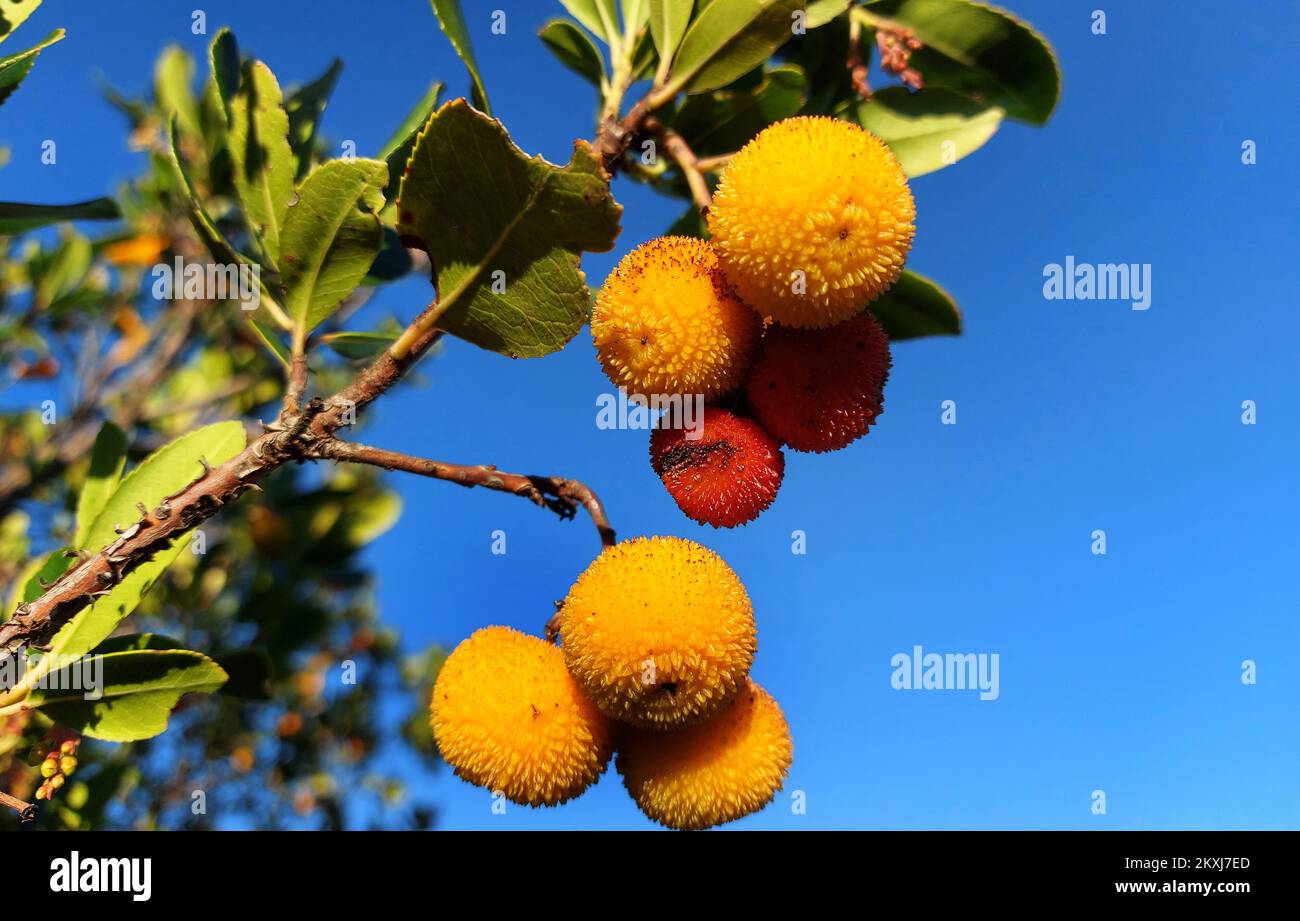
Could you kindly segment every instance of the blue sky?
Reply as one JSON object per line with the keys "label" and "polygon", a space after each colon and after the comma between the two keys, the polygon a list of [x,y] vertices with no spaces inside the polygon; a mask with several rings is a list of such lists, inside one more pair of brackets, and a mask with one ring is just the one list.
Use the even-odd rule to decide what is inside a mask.
{"label": "blue sky", "polygon": [[[558,356],[517,363],[454,341],[422,369],[427,385],[386,398],[364,434],[369,442],[445,460],[580,477],[600,492],[621,535],[677,534],[716,549],[741,575],[755,604],[761,642],[754,675],[785,707],[797,749],[786,792],[742,828],[1238,828],[1300,825],[1300,594],[1296,580],[1297,361],[1299,74],[1295,66],[1296,5],[1280,0],[1224,8],[1205,1],[1108,5],[1107,35],[1090,33],[1093,0],[1017,0],[1008,5],[1050,37],[1065,73],[1062,104],[1045,130],[1007,123],[986,147],[953,168],[914,181],[919,227],[909,267],[936,279],[957,298],[967,318],[964,336],[897,344],[883,418],[867,438],[832,456],[787,455],[786,481],[774,506],[751,526],[723,533],[684,520],[649,468],[646,432],[597,430],[595,398],[609,390],[585,330]],[[403,477],[404,519],[371,550],[384,614],[411,647],[456,642],[488,622],[537,632],[598,547],[587,520],[562,523],[516,499]],[[93,81],[98,73],[123,90],[144,91],[157,50],[173,39],[201,56],[207,39],[189,34],[191,4],[141,0],[126,15],[120,5],[47,3],[7,48],[63,24],[70,30],[2,111],[0,142],[13,148],[13,162],[0,172],[0,199],[65,200],[104,194],[143,166]],[[285,83],[309,80],[338,55],[348,64],[324,122],[327,135],[374,151],[435,76],[461,91],[467,83],[423,0],[375,3],[354,22],[352,2],[207,2],[210,29],[231,24],[245,50],[265,58]],[[554,62],[534,34],[558,3],[469,0],[466,11],[495,109],[523,150],[565,160],[574,137],[590,137],[594,100],[586,84]],[[448,828],[648,828],[612,772],[584,797],[558,810],[491,812],[489,796],[444,772],[416,782]],[[1072,255],[1080,262],[1150,263],[1153,303],[1143,312],[1117,301],[1045,301],[1042,268]],[[918,644],[928,652],[999,654],[1001,695],[891,689],[891,657]],[[620,180],[625,229],[615,252],[585,260],[589,280],[598,285],[620,254],[665,230],[681,206]],[[414,314],[429,296],[416,278],[384,290],[364,317]],[[42,139],[58,139],[58,166],[39,164]],[[489,34],[490,10],[507,11],[506,35]],[[957,402],[957,425],[940,424],[942,401]],[[1241,164],[1242,140],[1257,142],[1258,164]],[[1257,662],[1258,685],[1241,683],[1242,660]],[[1107,531],[1107,555],[1090,553],[1094,529]],[[508,554],[490,553],[493,530],[507,532]],[[1242,401],[1257,402],[1258,424],[1241,424]],[[793,530],[807,532],[807,555],[791,554]],[[790,792],[806,794],[807,814],[792,813]],[[1090,811],[1096,789],[1106,791],[1106,815]]]}

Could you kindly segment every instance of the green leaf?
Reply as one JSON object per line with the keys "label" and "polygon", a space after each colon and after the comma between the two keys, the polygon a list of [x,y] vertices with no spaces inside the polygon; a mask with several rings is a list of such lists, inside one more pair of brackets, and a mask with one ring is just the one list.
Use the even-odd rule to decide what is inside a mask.
{"label": "green leaf", "polygon": [[341,534],[350,546],[358,548],[365,546],[389,530],[400,518],[403,502],[396,492],[382,491],[359,502],[350,502],[341,517],[338,526]]}
{"label": "green leaf", "polygon": [[619,6],[625,35],[629,33],[634,34],[643,27],[648,26],[649,18],[649,0],[619,0]]}
{"label": "green leaf", "polygon": [[23,585],[21,602],[30,602],[40,597],[46,590],[46,586],[51,584],[64,574],[73,565],[73,558],[66,556],[63,550],[59,549],[50,553],[33,572],[28,573]]}
{"label": "green leaf", "polygon": [[195,479],[201,471],[200,458],[215,466],[235,456],[244,448],[246,439],[242,424],[234,420],[201,427],[168,443],[142,461],[123,479],[94,520],[79,547],[91,551],[98,551],[116,538],[115,526],[131,524],[140,518],[136,505],[140,503],[151,509],[159,504],[163,498],[178,491]]}
{"label": "green leaf", "polygon": [[215,260],[227,264],[236,264],[249,261],[237,252],[215,225],[196,193],[185,161],[181,158],[177,125],[174,119],[169,123],[169,162],[178,191],[185,195],[188,217],[197,234]]}
{"label": "green leaf", "polygon": [[42,50],[63,39],[65,33],[63,29],[57,29],[37,45],[16,54],[0,58],[0,106],[12,95],[34,66],[37,58]]}
{"label": "green leaf", "polygon": [[[143,461],[124,478],[92,523],[78,547],[96,553],[117,538],[116,527],[132,525],[140,519],[137,502],[152,510],[166,497],[180,491],[201,472],[200,457],[215,466],[237,455],[245,445],[245,433],[240,422],[231,421],[199,428],[165,445]],[[74,659],[87,653],[112,633],[118,623],[132,611],[162,573],[187,545],[190,535],[185,535],[138,567],[104,596],[77,614],[58,631],[51,644],[51,654]]]}
{"label": "green leaf", "polygon": [[111,637],[105,640],[92,651],[89,655],[105,655],[121,652],[152,650],[156,651],[182,649],[181,645],[178,641],[160,634],[150,633],[140,633]]}
{"label": "green leaf", "polygon": [[338,354],[350,360],[360,360],[372,358],[389,346],[398,338],[398,333],[368,332],[340,332],[322,336],[322,341]]}
{"label": "green leaf", "polygon": [[916,177],[944,168],[980,148],[997,131],[1004,114],[1002,109],[978,102],[941,87],[927,87],[915,92],[896,86],[874,92],[870,100],[856,105],[854,113],[859,124],[879,137],[888,144],[909,177]]}
{"label": "green leaf", "polygon": [[65,237],[43,263],[35,283],[35,302],[39,309],[44,309],[80,286],[90,267],[93,257],[93,248],[89,240],[83,235],[73,232]]}
{"label": "green leaf", "polygon": [[[189,650],[144,648],[110,652],[66,665],[49,677],[45,688],[35,688],[24,705],[28,708],[38,707],[50,718],[87,736],[107,741],[124,742],[150,738],[165,732],[170,714],[182,696],[188,693],[212,693],[227,681],[227,673],[207,656]],[[85,685],[94,681],[99,699],[87,700]]]}
{"label": "green leaf", "polygon": [[248,316],[248,321],[260,340],[275,358],[279,360],[286,369],[291,366],[291,353],[277,332],[264,324]]}
{"label": "green leaf", "polygon": [[[588,313],[588,294],[579,263],[580,253],[608,251],[618,235],[621,210],[609,191],[608,176],[586,142],[578,142],[568,166],[555,166],[538,157],[528,158],[515,146],[500,123],[476,112],[459,100],[448,103],[433,116],[420,137],[401,188],[402,233],[417,242],[431,256],[440,303],[438,327],[482,347],[514,357],[536,357],[558,350],[578,332]],[[500,294],[492,289],[497,281],[505,282]]]}
{"label": "green leaf", "polygon": [[272,268],[278,268],[281,229],[287,207],[293,193],[295,164],[288,140],[289,119],[281,104],[281,90],[272,72],[261,61],[253,61],[246,70],[241,90],[231,102],[231,123],[228,144],[232,162],[235,187],[250,226],[261,241]]}
{"label": "green leaf", "polygon": [[784,64],[765,73],[762,83],[750,90],[723,90],[688,97],[671,120],[674,129],[684,137],[698,156],[712,156],[735,152],[771,123],[796,115],[804,104],[807,81],[802,69],[793,64]]}
{"label": "green leaf", "polygon": [[923,75],[926,85],[943,85],[1005,110],[1008,117],[1041,125],[1049,119],[1060,96],[1060,72],[1054,53],[1046,40],[1029,26],[1000,9],[967,0],[877,0],[862,7],[869,17],[881,17],[911,29],[925,47],[912,54],[911,65]]}
{"label": "green leaf", "polygon": [[[250,260],[233,247],[217,227],[198,198],[186,165],[181,158],[178,143],[177,128],[174,118],[169,127],[169,162],[178,191],[184,196],[188,217],[197,234],[215,260],[226,265],[251,264]],[[260,302],[259,306],[268,310],[275,301],[267,287],[266,280],[259,271]]]}
{"label": "green leaf", "polygon": [[7,4],[0,7],[0,42],[2,42],[20,26],[41,4],[44,0],[8,0]]}
{"label": "green leaf", "polygon": [[231,103],[240,87],[241,57],[234,34],[227,27],[222,27],[210,45],[209,60],[212,76],[228,125],[231,120]]}
{"label": "green leaf", "polygon": [[896,341],[938,335],[960,335],[962,327],[960,311],[951,296],[932,281],[906,269],[893,286],[868,306],[892,341]]}
{"label": "green leaf", "polygon": [[585,27],[608,44],[612,44],[611,39],[617,40],[619,35],[618,26],[618,11],[614,0],[559,0],[566,10]]}
{"label": "green leaf", "polygon": [[384,191],[385,200],[389,202],[395,201],[402,177],[419,133],[436,108],[443,86],[442,82],[434,81],[419,102],[410,111],[394,133],[379,151],[378,158],[386,161],[389,178]]}
{"label": "green leaf", "polygon": [[343,62],[336,58],[324,74],[311,83],[290,94],[284,105],[289,121],[289,138],[290,146],[297,160],[296,178],[300,180],[308,173],[313,163],[320,122],[343,67]]}
{"label": "green leaf", "polygon": [[658,57],[654,42],[647,24],[643,26],[637,34],[632,53],[630,71],[633,82],[649,78],[654,70]]}
{"label": "green leaf", "polygon": [[125,464],[128,440],[124,432],[111,422],[105,422],[98,433],[91,454],[90,466],[77,503],[77,526],[75,544],[82,546],[91,525],[118,487]]}
{"label": "green leaf", "polygon": [[[63,557],[61,550],[57,550],[45,556],[33,558],[18,570],[13,578],[4,602],[4,608],[0,612],[0,624],[11,617],[17,605],[31,600],[44,591],[36,578],[39,574],[47,583],[61,575],[63,570],[56,570],[55,560],[65,560],[64,566],[70,565],[70,561]],[[29,597],[29,592],[34,585],[37,593]]]}
{"label": "green leaf", "polygon": [[459,0],[430,0],[431,4],[440,26],[458,56],[465,65],[471,79],[472,87],[472,98],[474,106],[486,114],[491,114],[490,104],[476,63]]}
{"label": "green leaf", "polygon": [[725,86],[765,62],[793,33],[793,12],[804,9],[804,0],[713,0],[695,18],[681,41],[668,82],[655,96],[665,101],[680,92],[699,93]]}
{"label": "green leaf", "polygon": [[282,237],[281,262],[285,295],[284,307],[297,326],[307,333],[323,322],[362,281],[383,244],[383,227],[378,215],[384,204],[382,191],[388,178],[385,162],[366,159],[338,159],[315,168],[298,188],[295,203],[286,211]]}
{"label": "green leaf", "polygon": [[827,24],[848,10],[852,0],[808,0],[805,21],[805,28],[811,30]]}
{"label": "green leaf", "polygon": [[195,70],[194,59],[178,45],[169,45],[158,58],[154,76],[154,90],[157,107],[166,120],[175,116],[186,135],[197,139],[202,136],[197,106],[192,87]]}
{"label": "green leaf", "polygon": [[588,35],[568,20],[554,19],[545,24],[539,32],[539,37],[560,62],[599,88],[605,81],[604,62],[599,50]]}
{"label": "green leaf", "polygon": [[98,198],[91,200],[63,205],[43,205],[0,202],[0,235],[14,235],[63,221],[82,220],[112,220],[120,217],[118,206],[111,198]]}
{"label": "green leaf", "polygon": [[661,60],[670,61],[680,44],[690,22],[694,6],[694,0],[649,0],[649,23],[655,46]]}

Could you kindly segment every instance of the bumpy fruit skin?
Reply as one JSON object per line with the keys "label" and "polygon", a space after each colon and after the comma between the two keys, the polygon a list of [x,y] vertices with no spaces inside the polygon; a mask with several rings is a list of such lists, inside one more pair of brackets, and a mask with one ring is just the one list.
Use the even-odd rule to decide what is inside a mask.
{"label": "bumpy fruit skin", "polygon": [[726,165],[707,220],[724,274],[744,301],[764,316],[786,326],[822,328],[854,316],[899,278],[914,236],[915,205],[904,173],[890,150],[872,134],[847,122],[826,117],[798,117],[775,123],[757,135]]}
{"label": "bumpy fruit skin", "polygon": [[[716,527],[732,527],[752,521],[773,502],[782,481],[784,469],[784,457],[777,442],[753,421],[716,407],[706,407],[696,431],[676,425],[675,419],[652,432],[650,450],[652,466],[677,504],[689,518]],[[691,434],[700,436],[692,441]]]}
{"label": "bumpy fruit skin", "polygon": [[888,338],[873,316],[868,313],[826,330],[795,330],[776,327],[769,330],[761,355],[748,382],[748,396],[752,410],[766,431],[793,450],[816,452],[839,450],[864,434],[883,411],[883,393],[891,365]]}
{"label": "bumpy fruit skin", "polygon": [[648,395],[701,394],[706,400],[741,386],[761,334],[761,323],[737,297],[719,270],[717,256],[707,242],[694,238],[662,237],[644,244],[626,255],[600,289],[591,320],[591,331],[601,364],[612,382],[632,393]]}
{"label": "bumpy fruit skin", "polygon": [[648,817],[672,829],[702,829],[729,822],[757,811],[771,801],[784,782],[793,758],[793,746],[788,725],[776,700],[750,679],[733,703],[710,720],[673,733],[654,733],[629,729],[621,743],[616,765],[632,798]]}
{"label": "bumpy fruit skin", "polygon": [[493,626],[478,630],[455,648],[438,673],[431,700],[431,727],[441,755],[461,778],[492,791],[500,791],[509,799],[524,806],[557,805],[580,794],[603,773],[612,754],[615,727],[584,697],[566,669],[561,652],[551,644],[506,627]]}
{"label": "bumpy fruit skin", "polygon": [[574,583],[558,615],[564,660],[584,693],[607,715],[629,724],[651,728],[671,728],[706,718],[726,704],[744,684],[758,645],[751,602],[738,577],[720,557],[693,541],[670,537],[635,538],[607,548]]}

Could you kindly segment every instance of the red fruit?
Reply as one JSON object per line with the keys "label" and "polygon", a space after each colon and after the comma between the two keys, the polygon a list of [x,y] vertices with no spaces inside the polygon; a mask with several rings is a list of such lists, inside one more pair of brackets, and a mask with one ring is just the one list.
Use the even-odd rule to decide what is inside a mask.
{"label": "red fruit", "polygon": [[747,383],[748,400],[760,424],[777,440],[795,450],[818,452],[838,450],[865,434],[883,409],[883,391],[891,364],[888,337],[871,314],[867,311],[847,321],[825,329],[796,329],[773,325],[767,332],[762,352]]}
{"label": "red fruit", "polygon": [[777,442],[753,421],[717,407],[707,407],[697,429],[672,427],[668,420],[652,433],[650,450],[652,466],[682,511],[695,521],[718,527],[732,527],[753,520],[772,503],[781,484],[785,460]]}

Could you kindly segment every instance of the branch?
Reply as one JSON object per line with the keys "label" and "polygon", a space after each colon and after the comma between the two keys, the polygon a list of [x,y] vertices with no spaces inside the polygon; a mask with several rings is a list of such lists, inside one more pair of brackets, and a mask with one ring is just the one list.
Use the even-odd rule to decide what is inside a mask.
{"label": "branch", "polygon": [[698,157],[696,160],[696,166],[698,170],[704,173],[720,172],[735,156],[736,152],[722,154],[706,157]]}
{"label": "branch", "polygon": [[895,21],[879,15],[857,5],[851,10],[850,23],[850,46],[848,64],[855,87],[866,100],[871,93],[866,83],[866,69],[859,57],[858,48],[861,28],[873,28],[882,70],[898,76],[903,83],[915,91],[921,89],[924,83],[922,75],[909,65],[912,53],[922,48],[923,44],[911,29]]}
{"label": "branch", "polygon": [[[215,468],[207,468],[193,481],[125,528],[114,542],[70,568],[35,600],[19,605],[12,618],[0,624],[0,657],[15,655],[21,648],[44,644],[77,613],[111,591],[124,578],[178,538],[208,520],[279,467],[291,461],[311,459],[313,446],[328,440],[341,428],[353,424],[361,411],[398,381],[441,335],[435,329],[416,335],[410,349],[399,359],[384,352],[332,398],[309,400],[303,409],[270,426],[240,454]],[[23,688],[0,694],[0,707],[14,703],[24,692]],[[431,305],[413,322],[415,326],[435,307]]]}
{"label": "branch", "polygon": [[470,488],[483,487],[524,497],[540,507],[548,508],[564,519],[574,519],[578,505],[585,507],[598,531],[603,547],[615,543],[615,532],[607,518],[602,504],[593,491],[581,482],[554,476],[546,477],[524,475],[502,472],[492,465],[465,466],[424,459],[387,450],[335,439],[329,439],[315,446],[312,457],[374,466],[393,471],[400,471],[451,482]]}
{"label": "branch", "polygon": [[674,130],[653,117],[647,117],[643,123],[644,129],[660,137],[669,156],[676,162],[690,189],[694,203],[702,215],[707,215],[712,203],[711,194],[696,155],[682,136]]}
{"label": "branch", "polygon": [[601,158],[604,168],[612,174],[619,160],[641,129],[643,123],[650,111],[649,96],[636,103],[622,120],[607,118],[602,121],[592,145],[594,153]]}
{"label": "branch", "polygon": [[[21,649],[45,644],[64,624],[177,539],[203,523],[287,462],[329,457],[348,450],[334,436],[339,429],[355,424],[361,412],[402,378],[443,334],[433,326],[441,312],[435,299],[408,326],[396,345],[380,355],[329,399],[312,398],[299,408],[294,399],[305,376],[305,364],[291,366],[284,413],[238,455],[213,469],[206,465],[196,479],[124,529],[116,540],[68,569],[34,601],[20,604],[11,618],[0,624],[0,657],[17,655]],[[557,477],[528,477],[497,473],[489,468],[466,468],[434,464],[447,478],[468,485],[482,485],[526,496],[566,517],[573,517],[579,504],[587,508],[605,544],[613,543],[614,533],[596,496],[582,483]],[[611,163],[622,155],[649,111],[649,101],[641,100],[619,123],[605,122],[592,147]],[[437,476],[428,463],[382,452],[399,469],[426,464],[413,472]],[[0,709],[21,700],[25,688],[0,694]]]}
{"label": "branch", "polygon": [[869,100],[872,92],[868,81],[869,67],[869,47],[865,58],[861,51],[861,41],[862,21],[856,16],[851,16],[846,66],[849,71],[852,84],[855,89],[863,100]]}
{"label": "branch", "polygon": [[[573,517],[579,504],[587,508],[605,544],[615,537],[597,497],[582,483],[557,477],[528,477],[490,472],[488,468],[459,468],[452,465],[433,465],[446,474],[439,476],[423,462],[387,452],[345,445],[334,437],[339,429],[352,425],[363,410],[400,380],[440,337],[440,331],[421,327],[438,307],[432,303],[410,324],[411,345],[399,358],[385,351],[330,399],[311,398],[300,411],[286,414],[235,457],[212,469],[206,466],[196,479],[124,529],[114,542],[70,568],[34,601],[19,605],[12,618],[0,624],[0,657],[16,655],[23,647],[40,646],[81,610],[109,592],[129,574],[180,537],[202,524],[287,462],[327,458],[353,460],[341,455],[356,449],[356,461],[370,464],[375,456],[393,462],[392,467],[473,485],[482,485],[525,496],[565,517]],[[0,708],[21,700],[26,688],[0,694]]]}
{"label": "branch", "polygon": [[35,818],[37,811],[37,806],[12,796],[4,791],[0,791],[0,806],[12,809],[18,813],[19,819],[23,822],[29,822]]}
{"label": "branch", "polygon": [[281,411],[288,416],[300,412],[302,398],[305,392],[308,372],[306,355],[300,346],[294,352],[287,374],[287,387]]}

